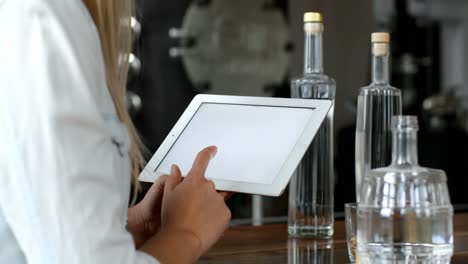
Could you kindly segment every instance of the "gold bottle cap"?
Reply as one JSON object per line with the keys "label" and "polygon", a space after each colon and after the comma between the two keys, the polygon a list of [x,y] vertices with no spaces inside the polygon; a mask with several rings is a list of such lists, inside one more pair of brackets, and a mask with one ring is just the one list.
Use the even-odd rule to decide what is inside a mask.
{"label": "gold bottle cap", "polygon": [[321,13],[317,12],[306,12],[308,13],[304,13],[304,23],[313,22],[323,22],[323,15]]}
{"label": "gold bottle cap", "polygon": [[390,34],[386,32],[373,32],[371,36],[371,42],[374,43],[390,43]]}

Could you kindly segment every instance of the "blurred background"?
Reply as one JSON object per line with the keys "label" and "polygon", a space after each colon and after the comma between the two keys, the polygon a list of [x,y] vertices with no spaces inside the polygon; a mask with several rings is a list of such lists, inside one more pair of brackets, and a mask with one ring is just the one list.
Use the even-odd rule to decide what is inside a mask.
{"label": "blurred background", "polygon": [[[340,218],[344,203],[355,201],[354,165],[355,123],[356,101],[359,88],[370,83],[370,33],[374,31],[391,31],[391,84],[401,89],[403,93],[404,114],[418,115],[421,125],[419,136],[419,153],[421,165],[446,170],[452,203],[457,210],[467,210],[468,195],[464,193],[468,182],[468,0],[362,0],[358,1],[312,0],[137,0],[137,11],[132,23],[135,35],[134,51],[130,59],[129,91],[127,97],[128,107],[148,149],[154,153],[191,100],[197,93],[261,96],[290,97],[289,79],[303,73],[303,12],[318,11],[324,13],[324,55],[325,73],[337,80],[337,93],[335,111],[335,210]],[[249,224],[253,221],[286,222],[288,191],[276,198],[237,194],[229,202],[235,224]]]}

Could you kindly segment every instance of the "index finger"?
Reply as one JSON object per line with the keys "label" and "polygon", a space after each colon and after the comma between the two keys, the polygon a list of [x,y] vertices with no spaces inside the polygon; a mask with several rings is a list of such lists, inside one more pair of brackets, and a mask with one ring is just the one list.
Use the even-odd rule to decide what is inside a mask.
{"label": "index finger", "polygon": [[215,146],[211,146],[206,148],[199,152],[193,164],[192,168],[188,174],[187,177],[200,179],[204,179],[205,177],[206,170],[208,166],[211,159],[215,156],[217,152],[217,148]]}

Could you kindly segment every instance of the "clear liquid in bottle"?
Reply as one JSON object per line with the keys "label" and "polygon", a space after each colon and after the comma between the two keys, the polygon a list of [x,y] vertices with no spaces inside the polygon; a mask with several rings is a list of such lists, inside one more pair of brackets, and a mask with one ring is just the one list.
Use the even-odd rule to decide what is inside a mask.
{"label": "clear liquid in bottle", "polygon": [[389,56],[389,37],[388,33],[373,33],[372,38],[373,45],[372,52],[373,56],[372,63],[372,83],[368,86],[361,88],[358,99],[356,130],[355,161],[356,175],[356,198],[358,203],[361,183],[369,169],[384,167],[390,164],[391,160],[392,137],[391,130],[391,118],[396,115],[401,115],[402,111],[401,100],[401,91],[389,84],[388,78],[389,64],[388,60]]}
{"label": "clear liquid in bottle", "polygon": [[[290,235],[301,237],[329,237],[333,235],[334,214],[333,201],[333,189],[334,185],[333,168],[333,120],[334,108],[332,107],[291,179],[289,186],[289,200],[288,231]],[[291,91],[292,97],[299,98],[334,100],[336,87],[334,80],[323,73],[322,58],[322,38],[323,26],[320,13],[306,13],[304,26],[305,34],[305,60],[304,75],[291,81]]]}

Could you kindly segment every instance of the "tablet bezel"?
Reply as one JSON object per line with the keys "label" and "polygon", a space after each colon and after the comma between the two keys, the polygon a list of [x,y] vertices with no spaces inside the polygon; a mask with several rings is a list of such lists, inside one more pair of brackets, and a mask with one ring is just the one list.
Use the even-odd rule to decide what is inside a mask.
{"label": "tablet bezel", "polygon": [[274,196],[278,196],[282,194],[287,184],[313,139],[319,128],[333,104],[330,100],[299,99],[283,98],[232,96],[199,94],[195,97],[184,112],[163,142],[141,173],[139,180],[146,182],[153,182],[162,175],[157,174],[156,169],[177,140],[201,105],[204,103],[229,104],[256,106],[269,106],[293,108],[304,108],[315,109],[312,115],[295,145],[271,184],[264,184],[216,179],[211,179],[215,184],[217,190],[229,191]]}

